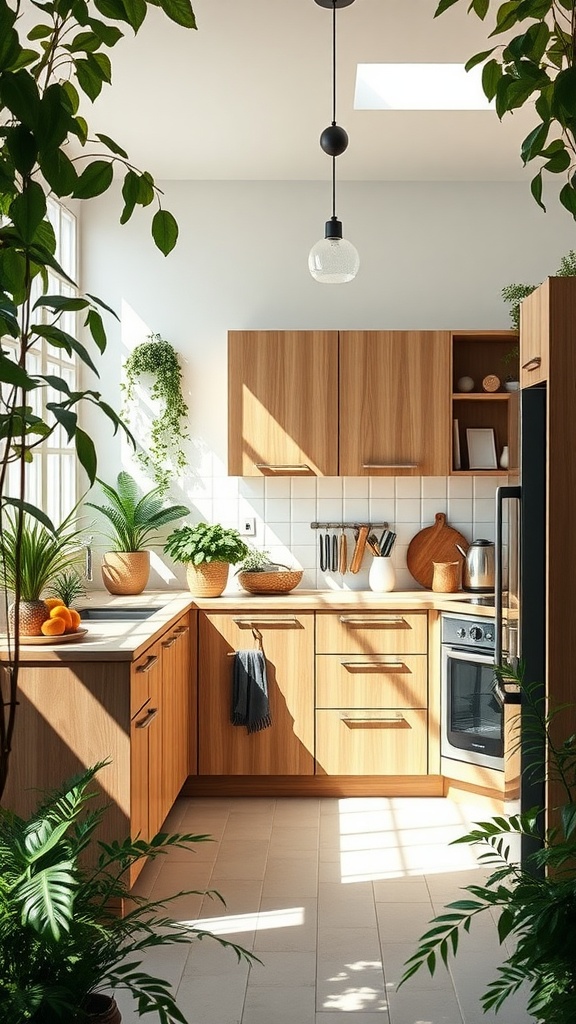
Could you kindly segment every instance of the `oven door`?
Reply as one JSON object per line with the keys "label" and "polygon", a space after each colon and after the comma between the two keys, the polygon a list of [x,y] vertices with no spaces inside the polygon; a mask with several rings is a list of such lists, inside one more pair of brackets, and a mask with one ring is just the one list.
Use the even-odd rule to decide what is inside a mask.
{"label": "oven door", "polygon": [[504,770],[503,706],[495,687],[495,679],[493,653],[463,650],[453,646],[443,645],[442,652],[441,722],[441,752],[443,756],[499,770]]}

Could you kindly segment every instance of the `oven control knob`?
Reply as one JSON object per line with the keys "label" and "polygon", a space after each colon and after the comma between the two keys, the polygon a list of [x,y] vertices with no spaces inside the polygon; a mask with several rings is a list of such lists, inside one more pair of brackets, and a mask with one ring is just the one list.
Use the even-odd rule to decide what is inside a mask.
{"label": "oven control knob", "polygon": [[461,627],[456,630],[456,635],[460,638],[465,638],[466,634],[466,630]]}
{"label": "oven control knob", "polygon": [[484,635],[483,629],[479,626],[475,625],[470,628],[469,635],[472,640],[478,641],[482,639]]}
{"label": "oven control knob", "polygon": [[485,639],[489,641],[491,641],[493,640],[493,636],[492,632],[488,631],[486,631],[485,635]]}

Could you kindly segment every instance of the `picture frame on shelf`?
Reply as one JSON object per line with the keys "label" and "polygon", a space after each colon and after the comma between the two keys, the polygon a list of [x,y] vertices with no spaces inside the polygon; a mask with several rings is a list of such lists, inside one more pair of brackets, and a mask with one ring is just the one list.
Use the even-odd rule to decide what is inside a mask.
{"label": "picture frame on shelf", "polygon": [[495,435],[493,428],[467,428],[466,433],[469,467],[472,470],[476,469],[481,470],[489,470],[498,468],[496,452]]}

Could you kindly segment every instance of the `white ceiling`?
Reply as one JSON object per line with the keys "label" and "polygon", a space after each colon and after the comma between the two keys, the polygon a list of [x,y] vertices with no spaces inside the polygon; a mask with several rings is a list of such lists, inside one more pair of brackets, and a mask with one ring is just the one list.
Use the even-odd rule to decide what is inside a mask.
{"label": "white ceiling", "polygon": [[[132,161],[159,179],[247,179],[306,180],[330,178],[330,159],[319,149],[319,134],[331,121],[331,13],[311,0],[192,0],[199,31],[179,29],[153,8],[135,40],[131,33],[113,50],[113,81],[87,114],[92,131],[104,131],[129,150]],[[520,142],[534,125],[534,116],[525,110],[499,120],[493,111],[450,112],[353,111],[355,69],[358,62],[465,62],[473,53],[486,48],[489,26],[468,13],[466,0],[434,20],[435,0],[358,0],[338,13],[338,122],[349,132],[350,147],[337,163],[338,180],[518,180],[528,175],[519,158]]]}

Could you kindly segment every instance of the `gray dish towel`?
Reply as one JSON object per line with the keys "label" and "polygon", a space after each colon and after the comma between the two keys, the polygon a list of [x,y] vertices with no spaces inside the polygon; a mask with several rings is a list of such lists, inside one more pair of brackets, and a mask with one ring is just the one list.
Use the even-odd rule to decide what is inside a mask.
{"label": "gray dish towel", "polygon": [[265,657],[261,650],[241,650],[235,652],[233,663],[232,710],[231,719],[233,725],[246,725],[248,733],[259,731],[271,725]]}

